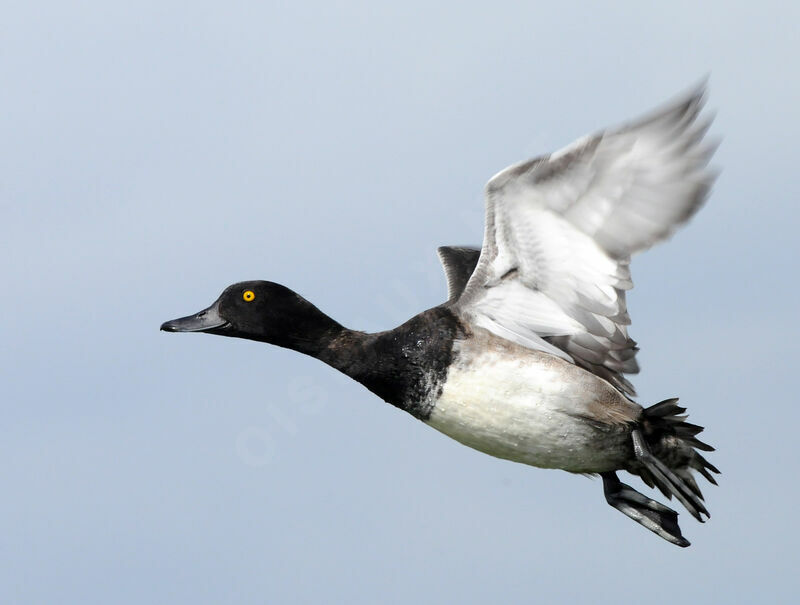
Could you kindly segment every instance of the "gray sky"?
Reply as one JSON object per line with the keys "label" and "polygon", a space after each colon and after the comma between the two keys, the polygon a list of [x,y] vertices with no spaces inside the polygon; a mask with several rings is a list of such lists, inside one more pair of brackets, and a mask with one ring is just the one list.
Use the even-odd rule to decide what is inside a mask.
{"label": "gray sky", "polygon": [[[797,562],[797,362],[797,144],[798,138],[797,3],[605,3],[605,8],[569,3],[399,3],[84,2],[6,4],[0,24],[0,178],[3,345],[0,351],[3,436],[0,440],[0,601],[7,603],[448,603],[589,601],[615,604],[645,595],[648,602],[790,602],[798,589]],[[350,328],[388,329],[446,297],[434,248],[441,244],[480,244],[483,229],[482,186],[496,170],[657,106],[710,72],[710,106],[719,111],[713,132],[725,137],[715,162],[725,169],[707,207],[672,241],[636,259],[629,306],[643,370],[635,381],[643,404],[678,395],[718,450],[710,458],[723,472],[720,487],[704,489],[713,518],[705,526],[680,515],[692,548],[680,550],[653,536],[605,504],[600,481],[494,460],[447,439],[311,358],[260,344],[217,337],[158,333],[160,322],[204,308],[230,282],[261,277],[287,284]]]}

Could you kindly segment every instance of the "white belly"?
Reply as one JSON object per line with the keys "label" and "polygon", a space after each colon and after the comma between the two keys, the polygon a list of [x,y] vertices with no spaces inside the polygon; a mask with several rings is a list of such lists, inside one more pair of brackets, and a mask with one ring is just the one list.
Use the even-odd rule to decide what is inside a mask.
{"label": "white belly", "polygon": [[468,446],[494,456],[545,468],[558,468],[575,472],[600,472],[620,468],[628,456],[630,428],[628,421],[638,417],[641,407],[625,398],[605,381],[558,358],[529,350],[520,358],[519,351],[488,350],[482,352],[468,364],[458,363],[451,367],[441,393],[427,422],[439,431]]}

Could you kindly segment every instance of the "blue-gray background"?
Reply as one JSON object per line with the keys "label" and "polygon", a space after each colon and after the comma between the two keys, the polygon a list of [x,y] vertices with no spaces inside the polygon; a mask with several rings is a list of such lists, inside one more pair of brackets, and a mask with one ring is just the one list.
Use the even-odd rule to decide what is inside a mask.
{"label": "blue-gray background", "polygon": [[[583,3],[390,3],[100,2],[6,3],[0,25],[0,249],[2,256],[0,599],[3,603],[450,603],[587,601],[596,602],[790,602],[797,588],[796,445],[797,165],[798,160],[797,3],[608,3],[602,8]],[[434,250],[440,244],[480,244],[483,229],[482,186],[495,171],[656,106],[710,72],[710,107],[719,110],[714,132],[725,137],[715,162],[725,168],[708,206],[673,241],[635,260],[630,307],[643,370],[636,383],[645,404],[679,394],[718,451],[711,458],[723,471],[720,487],[705,489],[713,518],[704,526],[681,514],[692,548],[679,550],[646,532],[604,503],[600,481],[494,460],[448,440],[310,358],[248,341],[157,332],[161,321],[198,311],[234,281],[264,277],[293,287],[348,327],[388,329],[443,299],[446,292]]]}

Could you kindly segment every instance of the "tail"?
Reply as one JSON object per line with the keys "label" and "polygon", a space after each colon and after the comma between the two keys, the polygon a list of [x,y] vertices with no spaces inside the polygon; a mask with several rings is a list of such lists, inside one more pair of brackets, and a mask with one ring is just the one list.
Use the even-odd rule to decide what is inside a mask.
{"label": "tail", "polygon": [[[639,431],[634,431],[634,446],[637,456],[635,467],[628,470],[639,475],[648,486],[658,488],[669,500],[674,495],[696,519],[703,522],[702,514],[711,517],[703,503],[703,495],[692,474],[692,469],[701,474],[712,484],[718,484],[711,473],[721,473],[718,469],[702,456],[699,451],[714,451],[713,447],[697,439],[696,435],[703,431],[703,427],[686,422],[685,408],[678,406],[676,398],[662,401],[644,410],[640,423]],[[637,432],[641,434],[644,443],[637,444]]]}

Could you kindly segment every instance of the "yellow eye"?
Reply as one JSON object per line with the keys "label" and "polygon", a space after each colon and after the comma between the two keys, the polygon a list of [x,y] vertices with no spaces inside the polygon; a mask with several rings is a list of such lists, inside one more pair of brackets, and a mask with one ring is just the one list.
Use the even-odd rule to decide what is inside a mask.
{"label": "yellow eye", "polygon": [[250,302],[254,300],[255,298],[255,294],[254,292],[250,290],[246,290],[243,294],[243,298],[246,302]]}

